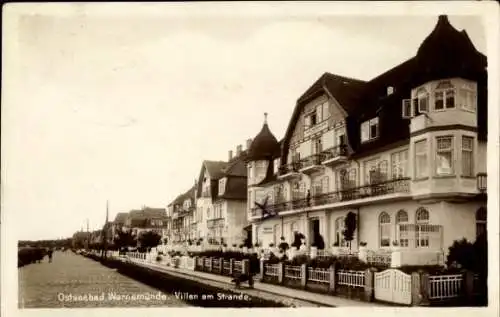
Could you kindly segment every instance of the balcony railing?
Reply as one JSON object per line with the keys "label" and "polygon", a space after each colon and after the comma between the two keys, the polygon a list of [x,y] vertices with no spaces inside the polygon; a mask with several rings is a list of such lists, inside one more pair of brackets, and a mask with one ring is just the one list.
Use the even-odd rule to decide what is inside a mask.
{"label": "balcony railing", "polygon": [[225,223],[225,219],[223,218],[217,218],[215,219],[209,219],[207,222],[207,227],[210,228],[223,227]]}
{"label": "balcony railing", "polygon": [[323,155],[318,153],[319,154],[314,154],[305,158],[300,161],[300,170],[304,172],[305,172],[305,170],[309,171],[313,171],[317,169],[317,168],[321,168],[323,167],[321,164],[322,159]]}
{"label": "balcony railing", "polygon": [[279,169],[279,175],[284,175],[292,173],[298,173],[300,168],[301,168],[301,162],[293,162],[288,164],[280,166]]}
{"label": "balcony railing", "polygon": [[345,145],[340,145],[328,149],[322,152],[322,161],[323,163],[327,163],[331,161],[332,160],[337,159],[343,157],[347,157],[347,146]]}
{"label": "balcony railing", "polygon": [[[289,201],[285,201],[270,205],[266,208],[271,212],[278,213],[291,210],[324,205],[340,202],[350,201],[370,197],[374,197],[397,193],[409,193],[410,187],[410,178],[402,178],[400,179],[390,180],[374,184],[351,188],[332,192],[315,194],[309,200],[304,197],[296,197]],[[261,212],[260,208],[252,208],[251,213],[252,217],[260,216]]]}

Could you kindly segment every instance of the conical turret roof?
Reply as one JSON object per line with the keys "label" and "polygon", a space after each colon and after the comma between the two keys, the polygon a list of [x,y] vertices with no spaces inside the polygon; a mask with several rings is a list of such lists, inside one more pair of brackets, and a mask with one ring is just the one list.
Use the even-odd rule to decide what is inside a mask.
{"label": "conical turret roof", "polygon": [[262,128],[258,135],[254,138],[248,151],[247,161],[263,160],[267,160],[272,159],[279,156],[280,148],[279,142],[277,140],[270,130],[267,123],[267,114],[266,112],[264,123]]}

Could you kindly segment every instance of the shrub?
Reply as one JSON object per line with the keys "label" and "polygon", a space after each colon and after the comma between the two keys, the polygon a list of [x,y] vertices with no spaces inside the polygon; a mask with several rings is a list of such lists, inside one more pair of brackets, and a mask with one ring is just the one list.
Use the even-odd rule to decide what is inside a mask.
{"label": "shrub", "polygon": [[236,248],[237,246],[236,242],[235,244],[234,242],[232,245],[233,248]]}
{"label": "shrub", "polygon": [[334,256],[329,256],[327,257],[315,258],[310,260],[308,264],[310,267],[315,268],[328,268],[332,265],[338,261],[338,259]]}
{"label": "shrub", "polygon": [[475,254],[474,245],[463,238],[464,239],[454,241],[452,245],[449,248],[449,252],[446,263],[448,267],[454,267],[466,269],[471,270],[475,267],[475,258],[474,260]]}
{"label": "shrub", "polygon": [[288,264],[295,266],[299,266],[303,264],[307,264],[310,262],[310,258],[306,255],[299,255],[288,261]]}
{"label": "shrub", "polygon": [[162,258],[161,256],[157,256],[156,259],[157,262],[159,262],[163,259]]}

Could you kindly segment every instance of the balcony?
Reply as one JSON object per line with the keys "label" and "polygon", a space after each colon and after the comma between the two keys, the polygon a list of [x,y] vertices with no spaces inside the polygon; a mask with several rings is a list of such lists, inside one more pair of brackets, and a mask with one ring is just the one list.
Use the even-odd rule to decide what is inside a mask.
{"label": "balcony", "polygon": [[322,164],[330,167],[343,163],[347,160],[347,146],[345,145],[341,145],[339,146],[333,147],[329,149],[322,152]]}
{"label": "balcony", "polygon": [[[285,201],[274,204],[267,207],[271,213],[278,214],[284,212],[302,209],[309,207],[325,206],[337,203],[354,202],[361,199],[382,197],[393,194],[409,194],[410,190],[410,178],[401,178],[368,185],[346,189],[325,193],[317,194],[311,197],[310,200],[304,197],[298,196],[289,201]],[[251,218],[263,216],[260,208],[252,208],[251,213]],[[389,196],[388,198],[394,198]]]}
{"label": "balcony", "polygon": [[216,218],[214,219],[209,219],[207,222],[207,227],[210,229],[215,228],[219,228],[224,227],[225,223],[225,219],[223,218]]}
{"label": "balcony", "polygon": [[300,175],[299,171],[301,163],[299,162],[293,162],[288,164],[280,166],[279,169],[279,178],[282,179],[292,179],[300,177]]}
{"label": "balcony", "polygon": [[325,166],[321,165],[322,161],[322,155],[320,154],[314,154],[300,161],[300,172],[305,174],[309,174],[322,170]]}

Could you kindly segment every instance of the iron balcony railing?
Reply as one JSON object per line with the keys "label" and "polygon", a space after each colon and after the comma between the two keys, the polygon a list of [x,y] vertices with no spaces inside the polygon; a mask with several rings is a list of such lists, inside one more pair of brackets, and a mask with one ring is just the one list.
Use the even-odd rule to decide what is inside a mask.
{"label": "iron balcony railing", "polygon": [[335,158],[343,156],[347,156],[347,146],[345,145],[340,145],[328,149],[322,152],[322,162]]}
{"label": "iron balcony railing", "polygon": [[302,169],[313,166],[317,165],[321,165],[323,155],[321,154],[314,154],[305,158],[300,161],[300,169]]}
{"label": "iron balcony railing", "polygon": [[298,173],[300,168],[301,168],[301,163],[300,161],[296,161],[288,164],[282,165],[279,168],[279,175],[285,175],[291,173]]}
{"label": "iron balcony railing", "polygon": [[[409,193],[410,189],[410,178],[399,178],[401,179],[396,179],[368,185],[346,189],[325,193],[319,193],[314,195],[309,198],[301,196],[293,198],[292,200],[280,202],[267,206],[267,210],[275,214],[285,211],[309,207],[320,206],[340,202],[350,201],[364,198],[381,196],[396,193]],[[252,208],[251,213],[253,217],[262,215],[260,208]]]}

